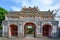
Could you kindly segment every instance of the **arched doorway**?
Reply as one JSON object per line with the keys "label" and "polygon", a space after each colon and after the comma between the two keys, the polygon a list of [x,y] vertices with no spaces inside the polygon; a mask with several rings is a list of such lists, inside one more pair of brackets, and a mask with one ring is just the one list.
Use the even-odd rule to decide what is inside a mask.
{"label": "arched doorway", "polygon": [[18,36],[18,29],[17,25],[13,24],[11,24],[10,27],[9,26],[11,36]]}
{"label": "arched doorway", "polygon": [[45,24],[47,25],[43,25],[43,33],[42,31],[43,36],[49,36],[51,33],[51,25]]}
{"label": "arched doorway", "polygon": [[24,36],[27,37],[25,36],[30,37],[36,37],[36,27],[34,23],[29,22],[25,24],[24,27]]}

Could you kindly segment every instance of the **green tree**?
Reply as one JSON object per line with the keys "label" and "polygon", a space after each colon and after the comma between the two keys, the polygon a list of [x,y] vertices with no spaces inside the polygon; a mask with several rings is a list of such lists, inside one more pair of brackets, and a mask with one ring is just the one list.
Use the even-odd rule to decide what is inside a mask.
{"label": "green tree", "polygon": [[0,28],[1,30],[2,26],[1,24],[4,19],[5,21],[5,14],[9,13],[6,11],[8,10],[3,9],[5,8],[0,7]]}
{"label": "green tree", "polygon": [[0,8],[0,19],[2,22],[5,18],[5,14],[9,13],[4,9],[1,7]]}

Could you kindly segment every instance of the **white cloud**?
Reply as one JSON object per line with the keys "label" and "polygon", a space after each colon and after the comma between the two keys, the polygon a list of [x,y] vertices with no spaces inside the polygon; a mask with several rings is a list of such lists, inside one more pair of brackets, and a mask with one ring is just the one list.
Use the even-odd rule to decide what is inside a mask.
{"label": "white cloud", "polygon": [[51,5],[53,2],[53,0],[41,0],[42,3],[47,6]]}
{"label": "white cloud", "polygon": [[20,8],[13,6],[11,8],[12,11],[20,11]]}
{"label": "white cloud", "polygon": [[60,4],[56,4],[58,5],[48,7],[52,10],[52,9],[56,9],[60,8]]}
{"label": "white cloud", "polygon": [[35,6],[33,5],[38,6],[42,4],[46,6],[48,6],[52,4],[53,2],[53,0],[31,0],[31,2],[30,2],[27,0],[22,0],[22,5],[26,4],[24,5],[29,6]]}
{"label": "white cloud", "polygon": [[[51,6],[50,6],[53,2],[53,0],[31,0],[31,2],[30,2],[27,0],[22,0],[22,4],[21,2],[22,6],[21,4],[22,7],[26,6],[27,7],[32,6],[30,7],[37,6],[38,6],[40,10],[40,5],[41,7],[43,3],[44,9],[42,7],[41,10],[47,10],[51,8]],[[19,0],[17,1],[19,4]]]}
{"label": "white cloud", "polygon": [[22,0],[22,6],[27,6],[28,8],[29,5],[28,0]]}
{"label": "white cloud", "polygon": [[[52,10],[59,7],[60,4],[54,5],[56,6],[51,6],[51,5],[53,2],[53,0],[31,0],[31,2],[30,2],[27,0],[11,0],[14,2],[18,5],[22,6],[22,7],[26,6],[27,7],[31,6],[31,7],[35,6],[39,6],[37,7],[41,10],[46,10],[51,9]],[[12,9],[19,10],[19,8],[17,7],[11,7]],[[21,3],[20,4],[20,2],[21,2]],[[20,5],[21,4],[23,5]]]}

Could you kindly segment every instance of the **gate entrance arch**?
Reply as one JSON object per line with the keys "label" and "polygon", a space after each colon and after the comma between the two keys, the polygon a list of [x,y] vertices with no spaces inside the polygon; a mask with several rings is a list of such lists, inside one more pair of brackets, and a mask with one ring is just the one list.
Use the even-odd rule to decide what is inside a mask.
{"label": "gate entrance arch", "polygon": [[[25,37],[30,35],[31,37],[33,34],[33,37],[36,37],[36,28],[35,24],[31,22],[27,22],[26,24],[25,22],[24,29],[24,35]],[[31,36],[31,34],[32,34],[32,35]]]}
{"label": "gate entrance arch", "polygon": [[17,25],[13,24],[12,23],[9,27],[9,29],[10,33],[8,33],[12,36],[18,36],[18,29]]}
{"label": "gate entrance arch", "polygon": [[43,36],[49,36],[51,33],[51,25],[45,24],[47,25],[43,25],[43,33],[42,31]]}

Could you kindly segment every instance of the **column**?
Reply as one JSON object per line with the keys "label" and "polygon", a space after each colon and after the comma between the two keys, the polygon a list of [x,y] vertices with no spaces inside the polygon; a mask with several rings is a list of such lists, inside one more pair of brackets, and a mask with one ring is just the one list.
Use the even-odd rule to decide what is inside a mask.
{"label": "column", "polygon": [[3,32],[2,36],[4,37],[4,24],[3,27]]}

